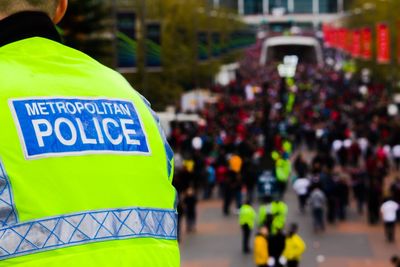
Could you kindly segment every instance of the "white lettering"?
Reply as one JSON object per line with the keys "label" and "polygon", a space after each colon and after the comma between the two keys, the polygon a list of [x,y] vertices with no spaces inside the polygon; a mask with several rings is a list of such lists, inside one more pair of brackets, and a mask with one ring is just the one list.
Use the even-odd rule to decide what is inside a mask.
{"label": "white lettering", "polygon": [[68,110],[69,114],[73,114],[72,115],[76,114],[77,110],[75,106],[70,102],[67,102],[66,105],[66,109]]}
{"label": "white lettering", "polygon": [[45,103],[41,102],[42,103],[38,103],[38,105],[41,115],[49,115],[49,111],[48,113],[47,110]]}
{"label": "white lettering", "polygon": [[123,114],[122,111],[117,104],[115,104],[113,105],[115,112],[115,114]]}
{"label": "white lettering", "polygon": [[118,145],[122,143],[123,138],[121,134],[119,134],[117,138],[113,138],[110,133],[109,130],[108,124],[112,124],[116,127],[119,127],[118,123],[114,120],[109,118],[107,118],[102,121],[104,131],[106,136],[113,145]]}
{"label": "white lettering", "polygon": [[119,106],[122,111],[123,111],[125,115],[127,115],[131,116],[131,113],[127,104],[123,105],[124,104],[120,104]]}
{"label": "white lettering", "polygon": [[76,102],[75,104],[79,114],[81,114],[83,109],[84,109],[84,105],[80,102]]}
{"label": "white lettering", "polygon": [[67,113],[67,111],[65,107],[65,103],[61,102],[57,102],[56,105],[57,108],[59,113]]}
{"label": "white lettering", "polygon": [[100,144],[104,144],[104,139],[101,129],[100,124],[97,118],[93,118],[94,125],[98,136],[98,140]]}
{"label": "white lettering", "polygon": [[108,108],[110,112],[110,114],[115,114],[113,113],[112,104],[110,103],[104,103]]}
{"label": "white lettering", "polygon": [[128,130],[127,125],[134,125],[134,121],[132,120],[126,119],[120,119],[122,131],[126,140],[127,144],[132,145],[140,145],[140,140],[134,139],[131,138],[131,135],[135,135],[136,133],[136,131],[132,129],[129,129]]}
{"label": "white lettering", "polygon": [[97,104],[95,104],[95,106],[97,114],[102,115],[104,115],[104,111],[102,112]]}
{"label": "white lettering", "polygon": [[56,113],[54,107],[55,103],[53,102],[48,102],[47,104],[50,108],[53,114],[55,114]]}
{"label": "white lettering", "polygon": [[[58,118],[55,122],[55,126],[54,126],[57,139],[63,144],[67,146],[74,146],[77,140],[77,133],[76,129],[71,121],[67,119],[63,118]],[[65,139],[61,132],[61,126],[62,124],[66,124],[71,132],[71,136],[70,139]]]}
{"label": "white lettering", "polygon": [[91,103],[85,103],[85,105],[84,105],[86,110],[90,113],[93,114],[97,113],[96,112],[95,106]]}
{"label": "white lettering", "polygon": [[76,121],[78,125],[78,127],[83,144],[97,144],[97,140],[95,139],[91,139],[87,138],[82,121],[78,118],[77,117]]}
{"label": "white lettering", "polygon": [[29,116],[34,116],[39,114],[39,112],[38,107],[36,103],[32,103],[32,107],[30,104],[26,103],[25,106]]}
{"label": "white lettering", "polygon": [[[38,141],[39,147],[44,147],[43,137],[46,137],[51,135],[53,130],[51,125],[50,122],[44,119],[38,119],[36,120],[32,120],[32,122],[34,129],[37,141]],[[46,126],[46,127],[42,132],[40,125],[42,125]]]}
{"label": "white lettering", "polygon": [[104,102],[102,102],[102,106],[104,111],[106,115],[108,114],[107,111],[106,106]]}

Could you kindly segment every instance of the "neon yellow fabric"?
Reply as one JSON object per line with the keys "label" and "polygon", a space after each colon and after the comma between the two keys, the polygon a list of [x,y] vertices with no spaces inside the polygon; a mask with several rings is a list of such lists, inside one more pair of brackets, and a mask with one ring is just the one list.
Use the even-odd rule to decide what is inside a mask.
{"label": "neon yellow fabric", "polygon": [[271,213],[271,205],[262,205],[259,207],[258,214],[258,225],[260,226],[264,224],[268,213]]}
{"label": "neon yellow fabric", "polygon": [[152,239],[130,239],[132,240],[110,241],[66,248],[14,258],[0,262],[1,266],[24,267],[109,267],[137,267],[160,266],[180,266],[179,257],[179,251],[178,246],[171,241],[158,240]]}
{"label": "neon yellow fabric", "polygon": [[293,147],[291,142],[287,140],[286,139],[283,143],[283,150],[289,154],[291,154],[293,150]]}
{"label": "neon yellow fabric", "polygon": [[291,173],[291,171],[292,169],[290,160],[280,159],[279,158],[276,162],[276,176],[277,180],[283,182],[287,182]]}
{"label": "neon yellow fabric", "polygon": [[288,211],[288,207],[287,206],[284,202],[280,201],[276,202],[275,201],[271,203],[271,211],[273,215],[272,228],[272,233],[275,234],[279,229],[283,229],[285,225]]}
{"label": "neon yellow fabric", "polygon": [[254,209],[249,205],[245,204],[241,206],[239,213],[239,223],[241,226],[247,224],[252,230],[254,227],[255,220],[256,216],[256,213]]}
{"label": "neon yellow fabric", "polygon": [[306,248],[306,244],[298,234],[294,234],[293,236],[289,237],[286,238],[285,247],[285,251],[284,249],[283,256],[288,260],[300,260],[303,253],[305,252]]}
{"label": "neon yellow fabric", "polygon": [[278,152],[274,150],[271,154],[271,158],[276,161],[280,158],[280,156],[279,152]]}
{"label": "neon yellow fabric", "polygon": [[[0,48],[0,78],[1,82],[0,99],[0,155],[9,176],[13,191],[14,199],[20,222],[24,222],[49,217],[85,211],[129,207],[141,207],[167,209],[174,209],[175,190],[171,184],[172,173],[168,178],[167,158],[161,136],[153,116],[139,94],[133,90],[127,81],[119,74],[107,68],[80,52],[44,38],[31,38],[15,42]],[[107,154],[98,154],[75,156],[53,157],[31,160],[25,160],[17,130],[8,103],[10,99],[44,96],[117,98],[133,102],[148,137],[148,141],[151,152],[151,156]],[[151,239],[139,239],[127,241],[105,242],[58,250],[1,261],[2,266],[19,263],[23,266],[129,266],[171,266],[179,266],[179,253],[176,241],[162,241]],[[24,262],[31,259],[37,260],[37,264]],[[92,255],[98,256],[98,260],[93,260]]]}

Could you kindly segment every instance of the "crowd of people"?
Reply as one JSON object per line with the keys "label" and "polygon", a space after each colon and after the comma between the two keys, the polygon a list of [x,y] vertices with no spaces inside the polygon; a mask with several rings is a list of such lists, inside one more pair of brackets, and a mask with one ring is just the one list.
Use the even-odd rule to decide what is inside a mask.
{"label": "crowd of people", "polygon": [[[258,231],[255,243],[275,242],[288,243],[298,227],[291,226],[285,237],[287,207],[284,201],[287,186],[291,185],[298,196],[300,213],[312,215],[314,232],[323,233],[327,225],[347,220],[349,205],[353,199],[360,216],[366,215],[367,223],[376,224],[383,220],[387,242],[395,242],[395,224],[399,218],[400,186],[400,116],[387,112],[392,100],[385,88],[365,74],[358,76],[345,64],[340,66],[340,62],[322,67],[300,63],[294,78],[281,78],[273,64],[263,67],[258,66],[257,52],[249,51],[243,61],[237,79],[226,86],[215,86],[212,90],[218,101],[209,104],[198,113],[202,119],[200,123],[184,122],[173,122],[170,142],[175,152],[175,173],[174,184],[180,196],[179,217],[187,216],[187,231],[195,231],[197,198],[207,199],[220,196],[223,203],[221,209],[223,215],[238,214],[243,231],[243,252],[249,252],[249,238],[256,219]],[[257,265],[262,266],[281,266],[279,258],[285,254],[285,244],[278,256],[270,251],[266,253],[276,260]],[[257,196],[260,203],[258,215],[252,210]],[[268,235],[267,241],[259,241]],[[272,179],[261,179],[269,175]],[[268,246],[274,249],[279,245]],[[289,266],[298,266],[290,262]]]}

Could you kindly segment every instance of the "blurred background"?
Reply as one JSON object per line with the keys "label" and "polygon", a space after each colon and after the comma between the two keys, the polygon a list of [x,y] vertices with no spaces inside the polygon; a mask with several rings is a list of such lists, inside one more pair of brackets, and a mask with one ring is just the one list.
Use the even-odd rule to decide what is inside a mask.
{"label": "blurred background", "polygon": [[[354,267],[367,266],[380,267],[399,266],[400,247],[397,241],[400,197],[400,82],[400,0],[207,0],[70,0],[70,8],[59,28],[66,44],[82,51],[121,73],[133,86],[151,102],[175,152],[175,173],[174,184],[179,194],[180,241],[183,266],[237,267],[254,266]],[[296,241],[292,237],[297,236],[304,241],[305,249]],[[268,259],[264,264],[256,260],[257,256]],[[293,222],[299,227],[298,234],[294,233]]]}

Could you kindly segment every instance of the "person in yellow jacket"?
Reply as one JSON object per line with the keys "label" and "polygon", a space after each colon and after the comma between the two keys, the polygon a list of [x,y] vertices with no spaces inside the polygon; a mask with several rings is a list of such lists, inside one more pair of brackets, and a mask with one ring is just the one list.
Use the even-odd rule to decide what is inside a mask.
{"label": "person in yellow jacket", "polygon": [[267,239],[268,235],[268,231],[267,227],[263,226],[261,227],[260,227],[259,231],[255,237],[254,244],[254,260],[255,264],[259,267],[268,267],[268,262],[269,258],[268,251],[268,241]]}
{"label": "person in yellow jacket", "polygon": [[0,186],[0,266],[37,267],[128,267],[180,267],[179,250],[177,239],[177,200],[176,191],[172,185],[173,169],[173,153],[165,138],[156,115],[147,101],[119,74],[81,52],[63,45],[55,25],[61,20],[67,8],[68,0],[0,0]]}
{"label": "person in yellow jacket", "polygon": [[284,258],[287,260],[287,267],[298,267],[302,256],[306,249],[306,245],[302,238],[297,234],[298,228],[297,224],[291,224],[289,234],[287,235],[286,240],[285,249],[283,253]]}
{"label": "person in yellow jacket", "polygon": [[245,254],[249,253],[250,251],[249,243],[250,239],[251,232],[255,225],[256,213],[254,209],[251,205],[249,201],[245,201],[247,202],[241,206],[239,212],[239,223],[242,229],[242,249]]}

